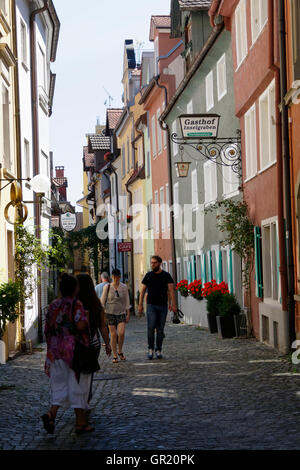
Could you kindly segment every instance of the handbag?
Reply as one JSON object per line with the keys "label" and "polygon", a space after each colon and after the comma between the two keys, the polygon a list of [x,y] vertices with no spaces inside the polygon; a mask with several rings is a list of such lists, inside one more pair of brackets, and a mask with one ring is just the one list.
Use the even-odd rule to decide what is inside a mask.
{"label": "handbag", "polygon": [[[91,374],[100,370],[99,363],[97,357],[96,350],[92,345],[87,346],[82,343],[78,334],[75,334],[76,341],[73,355],[73,359],[71,369],[75,372],[78,383],[80,378],[80,373],[84,373]],[[76,300],[74,301],[72,307],[72,319],[75,331],[76,331],[76,326],[73,313]],[[90,337],[90,331],[89,334]]]}
{"label": "handbag", "polygon": [[181,320],[184,316],[183,312],[182,312],[178,307],[176,312],[174,312],[172,322],[175,324],[180,324],[181,322]]}

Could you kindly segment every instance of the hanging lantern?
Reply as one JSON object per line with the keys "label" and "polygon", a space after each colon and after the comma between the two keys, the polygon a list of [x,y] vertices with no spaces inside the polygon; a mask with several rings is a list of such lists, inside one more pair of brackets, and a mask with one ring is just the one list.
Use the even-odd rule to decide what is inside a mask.
{"label": "hanging lantern", "polygon": [[189,168],[190,162],[177,162],[176,164],[175,162],[176,169],[176,173],[177,177],[187,177],[189,172]]}

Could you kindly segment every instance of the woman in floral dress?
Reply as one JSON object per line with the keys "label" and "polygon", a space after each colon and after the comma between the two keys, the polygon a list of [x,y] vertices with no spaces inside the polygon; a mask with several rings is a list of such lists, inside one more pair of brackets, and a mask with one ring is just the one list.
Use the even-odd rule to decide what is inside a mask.
{"label": "woman in floral dress", "polygon": [[48,413],[42,416],[44,427],[48,433],[53,434],[54,430],[55,420],[57,412],[60,407],[69,408],[74,408],[76,416],[76,433],[80,434],[93,431],[95,429],[89,425],[87,421],[85,410],[89,408],[88,403],[88,398],[91,381],[91,374],[81,373],[79,383],[76,380],[75,372],[71,369],[76,339],[75,335],[80,337],[80,341],[85,345],[89,345],[89,328],[87,316],[82,304],[76,297],[78,290],[78,282],[76,278],[67,274],[63,274],[60,284],[60,290],[62,297],[53,301],[50,306],[46,317],[45,332],[47,344],[47,356],[45,364],[45,372],[50,377],[51,395],[51,407]]}

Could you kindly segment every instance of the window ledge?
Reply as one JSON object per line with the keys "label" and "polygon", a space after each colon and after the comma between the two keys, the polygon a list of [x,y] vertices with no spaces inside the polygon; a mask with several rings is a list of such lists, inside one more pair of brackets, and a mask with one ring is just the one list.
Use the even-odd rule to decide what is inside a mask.
{"label": "window ledge", "polygon": [[217,201],[217,199],[214,200],[209,202],[205,202],[204,205],[205,208],[215,204]]}
{"label": "window ledge", "polygon": [[227,199],[231,198],[235,196],[237,196],[241,193],[240,192],[239,190],[234,190],[236,191],[229,192],[231,193],[223,194],[223,199]]}
{"label": "window ledge", "polygon": [[224,96],[225,97],[227,94],[227,88],[225,92],[224,92],[219,96],[218,97],[218,102],[222,100]]}
{"label": "window ledge", "polygon": [[255,174],[249,177],[244,180],[244,183],[247,183],[255,178],[258,174],[258,172],[255,173]]}
{"label": "window ledge", "polygon": [[251,38],[252,39],[252,43],[250,49],[251,50],[253,49],[256,43],[262,34],[268,23],[268,17],[267,19],[263,25],[259,33],[255,39]]}
{"label": "window ledge", "polygon": [[267,170],[273,166],[276,165],[277,161],[275,161],[269,164],[269,165],[258,171],[258,174],[260,174]]}
{"label": "window ledge", "polygon": [[272,305],[278,307],[280,307],[281,306],[280,301],[272,298],[265,298],[263,299],[263,303],[264,303],[268,305]]}
{"label": "window ledge", "polygon": [[244,63],[246,59],[248,56],[248,50],[247,53],[240,63],[235,70],[235,72],[236,74]]}

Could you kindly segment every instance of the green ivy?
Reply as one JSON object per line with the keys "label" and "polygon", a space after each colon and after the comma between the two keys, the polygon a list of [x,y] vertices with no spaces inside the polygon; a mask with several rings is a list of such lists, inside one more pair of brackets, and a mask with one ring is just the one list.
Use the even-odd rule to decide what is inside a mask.
{"label": "green ivy", "polygon": [[18,313],[17,306],[20,300],[20,291],[18,282],[10,281],[0,284],[0,340],[3,337],[5,330],[7,322],[14,323],[18,317]]}

